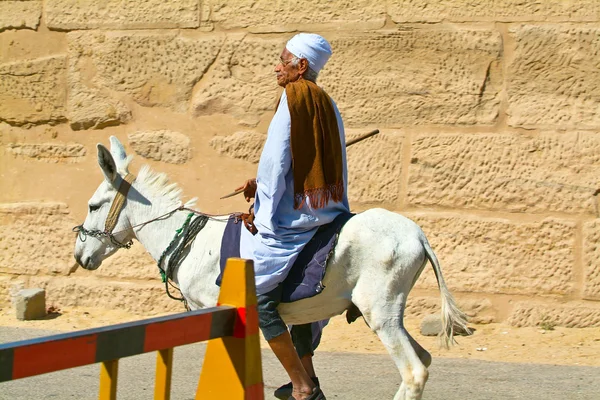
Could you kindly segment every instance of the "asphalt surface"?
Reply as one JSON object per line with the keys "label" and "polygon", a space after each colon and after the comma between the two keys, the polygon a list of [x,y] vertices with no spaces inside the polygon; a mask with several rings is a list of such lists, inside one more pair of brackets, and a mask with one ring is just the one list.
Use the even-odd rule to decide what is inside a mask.
{"label": "asphalt surface", "polygon": [[[457,359],[434,359],[423,398],[433,400],[472,399],[563,399],[600,400],[600,367],[572,367],[549,365],[504,363]],[[322,387],[328,399],[392,399],[400,383],[400,376],[390,357],[382,355],[316,352],[315,363]],[[99,364],[7,382],[0,383],[0,399],[49,399],[98,399]],[[121,359],[119,365],[118,398],[122,400],[152,399],[155,362],[155,353]],[[206,344],[201,343],[176,348],[174,354],[174,366],[171,399],[176,400],[190,400],[194,398]],[[270,351],[263,349],[263,373],[265,385],[265,400],[276,399],[271,395],[274,389],[287,381],[286,375]],[[54,333],[46,331],[0,327],[0,343],[22,340]]]}

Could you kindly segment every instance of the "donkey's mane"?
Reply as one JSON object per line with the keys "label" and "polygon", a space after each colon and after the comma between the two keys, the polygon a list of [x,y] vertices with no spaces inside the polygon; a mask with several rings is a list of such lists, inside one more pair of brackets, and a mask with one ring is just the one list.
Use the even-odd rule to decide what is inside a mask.
{"label": "donkey's mane", "polygon": [[[145,189],[149,190],[153,194],[161,197],[177,205],[181,205],[182,203],[181,196],[182,198],[182,189],[175,183],[170,182],[167,174],[153,171],[148,165],[143,165],[136,180],[143,185]],[[195,205],[197,198],[193,198],[185,203],[185,207],[191,207]]]}

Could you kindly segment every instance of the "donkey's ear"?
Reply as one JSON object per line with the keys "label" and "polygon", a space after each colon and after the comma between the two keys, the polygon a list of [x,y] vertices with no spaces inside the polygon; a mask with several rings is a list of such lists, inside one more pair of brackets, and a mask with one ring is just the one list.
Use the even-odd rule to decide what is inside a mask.
{"label": "donkey's ear", "polygon": [[112,155],[116,164],[120,161],[124,161],[127,157],[124,147],[117,137],[113,136],[110,136],[110,152]]}
{"label": "donkey's ear", "polygon": [[116,165],[113,157],[107,148],[101,144],[97,144],[98,158],[98,163],[104,175],[107,182],[113,184],[118,174]]}
{"label": "donkey's ear", "polygon": [[124,147],[116,136],[110,136],[110,152],[118,169],[124,173],[128,173],[127,168],[129,163],[127,159],[127,155]]}

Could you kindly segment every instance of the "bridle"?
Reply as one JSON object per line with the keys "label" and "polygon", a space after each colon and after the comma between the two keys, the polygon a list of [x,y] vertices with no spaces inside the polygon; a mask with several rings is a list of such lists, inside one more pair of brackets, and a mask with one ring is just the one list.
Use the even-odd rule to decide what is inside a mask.
{"label": "bridle", "polygon": [[[175,266],[180,263],[184,255],[184,249],[192,242],[199,231],[203,229],[209,219],[218,220],[226,223],[226,220],[216,218],[227,216],[234,216],[238,217],[237,213],[231,214],[212,215],[199,212],[188,208],[182,205],[160,216],[139,224],[134,225],[126,229],[128,230],[154,222],[170,216],[178,211],[188,211],[189,213],[183,226],[177,231],[175,236],[158,261],[158,267],[161,273],[162,279],[166,286],[166,292],[169,297],[176,300],[183,301],[187,309],[187,303],[184,297],[175,297],[169,293],[169,285],[173,286],[170,282]],[[120,214],[123,209],[130,188],[135,179],[134,175],[128,173],[122,180],[120,184],[108,214],[103,231],[97,230],[89,230],[83,227],[83,224],[77,226],[72,229],[78,236],[81,241],[85,242],[88,236],[99,238],[104,237],[108,237],[113,244],[119,248],[129,249],[133,243],[132,239],[125,243],[118,241],[113,232],[118,220]],[[165,267],[162,266],[167,254],[173,253]],[[192,221],[192,215],[199,216],[196,220]]]}
{"label": "bridle", "polygon": [[120,214],[123,209],[129,190],[136,177],[132,174],[128,173],[122,180],[117,191],[117,193],[111,205],[107,218],[105,222],[105,226],[103,231],[97,230],[89,230],[83,227],[83,224],[76,226],[72,230],[78,234],[79,239],[83,242],[85,242],[88,236],[99,238],[102,237],[108,237],[112,243],[119,248],[129,249],[132,245],[134,241],[130,240],[125,243],[118,241],[113,233],[114,229],[115,228]]}

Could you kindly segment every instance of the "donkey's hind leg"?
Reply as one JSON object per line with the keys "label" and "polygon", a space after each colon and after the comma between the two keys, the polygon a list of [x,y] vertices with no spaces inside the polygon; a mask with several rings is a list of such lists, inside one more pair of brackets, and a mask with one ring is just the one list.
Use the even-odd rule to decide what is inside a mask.
{"label": "donkey's hind leg", "polygon": [[[421,399],[425,384],[428,378],[428,372],[426,364],[430,362],[431,358],[427,352],[411,337],[405,329],[402,321],[404,304],[398,305],[388,303],[379,310],[373,310],[365,318],[370,326],[375,331],[393,359],[399,371],[402,378],[402,382],[399,389],[393,400],[417,400]],[[401,310],[399,316],[397,310]]]}

